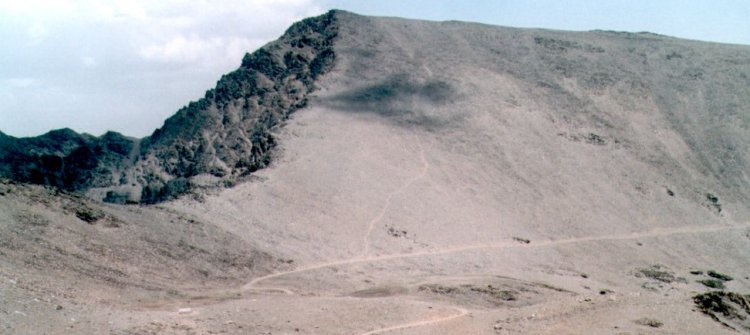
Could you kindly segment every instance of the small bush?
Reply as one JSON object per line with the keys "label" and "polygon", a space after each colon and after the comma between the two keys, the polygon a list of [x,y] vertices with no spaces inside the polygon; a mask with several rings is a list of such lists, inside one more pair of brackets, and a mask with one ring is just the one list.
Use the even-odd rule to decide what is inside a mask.
{"label": "small bush", "polygon": [[106,215],[102,212],[88,207],[80,207],[75,210],[75,215],[80,219],[90,224],[92,224],[101,219]]}
{"label": "small bush", "polygon": [[606,140],[601,136],[597,134],[593,133],[589,133],[586,138],[587,143],[597,145],[604,145],[606,144]]}
{"label": "small bush", "polygon": [[709,270],[707,273],[708,276],[715,278],[722,281],[730,281],[734,278],[728,275],[717,272],[713,270]]}
{"label": "small bush", "polygon": [[655,265],[651,267],[644,269],[640,269],[636,276],[643,276],[647,278],[666,283],[679,282],[683,282],[686,280],[683,278],[675,277],[674,273],[670,272],[660,265]]}
{"label": "small bush", "polygon": [[724,289],[725,287],[724,282],[720,280],[714,279],[705,279],[698,281],[698,282],[708,287],[716,289]]}
{"label": "small bush", "polygon": [[647,326],[655,328],[659,328],[659,327],[663,326],[663,322],[660,321],[656,319],[650,318],[644,318],[633,321],[635,322],[635,323],[640,325]]}
{"label": "small bush", "polygon": [[513,240],[517,242],[525,244],[529,244],[530,242],[530,240],[525,238],[517,237],[513,237]]}
{"label": "small bush", "polygon": [[106,192],[105,198],[101,201],[108,203],[120,204],[124,204],[128,203],[129,199],[129,195],[127,192],[111,191]]}
{"label": "small bush", "polygon": [[718,196],[715,195],[711,193],[706,193],[706,200],[710,201],[709,202],[707,207],[712,208],[717,211],[716,212],[720,214],[722,211],[722,206],[718,197]]}

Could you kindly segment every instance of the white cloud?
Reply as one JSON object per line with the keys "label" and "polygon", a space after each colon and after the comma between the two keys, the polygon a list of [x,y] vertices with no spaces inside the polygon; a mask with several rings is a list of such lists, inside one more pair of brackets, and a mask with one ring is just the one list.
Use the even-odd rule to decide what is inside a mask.
{"label": "white cloud", "polygon": [[143,47],[139,50],[139,54],[146,59],[162,62],[192,62],[210,55],[215,54],[220,50],[223,43],[220,38],[201,38],[195,35],[186,37],[182,35],[177,35],[166,43],[162,44],[151,45]]}
{"label": "white cloud", "polygon": [[192,63],[200,68],[212,63],[215,67],[230,68],[238,65],[244,53],[252,51],[268,41],[275,38],[292,22],[323,11],[312,0],[291,0],[273,1],[265,0],[243,1],[205,1],[173,2],[168,5],[142,6],[146,15],[134,15],[133,20],[137,26],[134,30],[138,31],[138,39],[132,42],[138,53],[145,61],[186,64]]}
{"label": "white cloud", "polygon": [[[0,96],[15,104],[0,106],[0,130],[17,135],[36,135],[52,128],[67,127],[96,134],[112,128],[136,136],[147,135],[184,104],[199,97],[214,85],[221,75],[238,67],[245,52],[251,52],[266,43],[279,37],[290,24],[303,18],[324,12],[318,0],[111,0],[0,0],[0,16],[12,18],[12,22],[0,27],[16,39],[4,41],[7,49],[13,51],[3,68],[12,70],[0,75]],[[52,111],[60,117],[39,117]],[[90,121],[93,114],[98,121],[95,126]],[[134,122],[114,122],[127,119]]]}
{"label": "white cloud", "polygon": [[196,35],[187,36],[177,35],[169,41],[163,44],[158,44],[146,46],[141,48],[138,52],[145,60],[169,63],[185,63],[209,61],[215,62],[239,64],[244,53],[257,48],[266,40],[258,39],[231,37],[200,37]]}
{"label": "white cloud", "polygon": [[259,40],[267,41],[276,37],[272,35],[284,30],[292,22],[323,11],[313,0],[226,0],[222,1],[200,0],[169,0],[163,1],[141,0],[117,0],[107,1],[85,0],[0,0],[0,11],[28,18],[26,31],[31,45],[38,44],[50,36],[50,28],[74,25],[88,25],[97,29],[110,29],[126,37],[135,55],[141,56],[144,60],[160,62],[204,62],[230,52],[232,57],[238,57],[237,48],[245,48],[249,51],[260,46]]}

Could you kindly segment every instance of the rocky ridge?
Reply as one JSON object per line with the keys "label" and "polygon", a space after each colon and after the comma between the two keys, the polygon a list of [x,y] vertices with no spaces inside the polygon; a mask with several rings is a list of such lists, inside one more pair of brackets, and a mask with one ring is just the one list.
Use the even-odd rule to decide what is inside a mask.
{"label": "rocky ridge", "polygon": [[[69,191],[88,193],[91,197],[114,203],[154,203],[173,198],[197,186],[230,184],[254,171],[268,165],[271,159],[270,151],[276,144],[271,130],[283,123],[293,112],[307,104],[307,95],[315,89],[315,80],[332,68],[335,57],[332,46],[337,34],[335,10],[322,16],[306,19],[291,26],[280,39],[244,56],[238,69],[221,77],[215,88],[207,91],[204,97],[182,108],[151,135],[142,139],[130,138],[111,131],[100,137],[77,133],[69,129],[56,130],[34,138],[16,138],[0,134],[0,176],[19,181],[52,186]],[[208,176],[198,184],[192,178],[201,175]]]}

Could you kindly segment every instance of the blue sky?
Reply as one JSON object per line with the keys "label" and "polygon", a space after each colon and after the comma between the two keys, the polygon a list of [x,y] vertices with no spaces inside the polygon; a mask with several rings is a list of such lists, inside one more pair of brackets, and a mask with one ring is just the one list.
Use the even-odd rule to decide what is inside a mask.
{"label": "blue sky", "polygon": [[251,51],[276,38],[294,21],[336,8],[369,15],[381,15],[436,20],[459,20],[518,27],[535,27],[566,30],[587,30],[596,29],[651,32],[692,39],[750,45],[750,1],[642,1],[501,1],[417,1],[265,0],[171,0],[159,1],[137,0],[0,0],[0,39],[4,42],[0,57],[0,131],[16,136],[34,136],[56,128],[66,127],[96,135],[112,130],[139,137],[148,135],[181,106],[202,96],[222,74],[237,68],[245,51]]}
{"label": "blue sky", "polygon": [[516,1],[438,1],[416,0],[409,1],[382,0],[378,1],[328,1],[335,7],[376,15],[396,16],[437,20],[453,20],[472,21],[506,26],[544,28],[567,30],[590,30],[597,29],[631,31],[646,31],[686,38],[732,43],[750,44],[750,1],[742,0],[691,1],[687,0],[654,0],[650,1],[636,0],[612,0]]}

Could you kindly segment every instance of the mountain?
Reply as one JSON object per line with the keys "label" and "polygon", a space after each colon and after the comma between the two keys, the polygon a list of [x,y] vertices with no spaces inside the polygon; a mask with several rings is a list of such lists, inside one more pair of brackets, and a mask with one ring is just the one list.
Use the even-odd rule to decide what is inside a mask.
{"label": "mountain", "polygon": [[[748,330],[750,218],[750,147],[750,47],[684,40],[655,34],[602,31],[571,32],[362,16],[340,10],[294,24],[281,38],[246,56],[238,70],[226,75],[202,99],[181,109],[151,136],[138,140],[114,134],[97,137],[61,130],[31,140],[0,136],[4,177],[0,189],[0,288],[8,298],[1,306],[10,333],[65,333],[70,325],[77,333],[149,334],[231,333],[376,334],[575,334],[586,333],[731,334]],[[96,201],[158,203],[133,207]]]}

